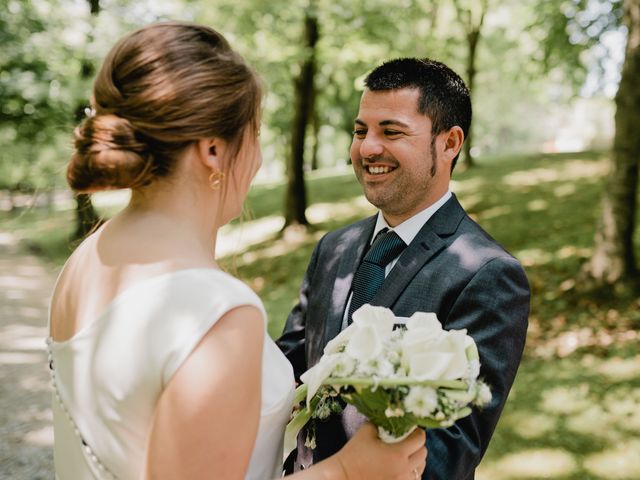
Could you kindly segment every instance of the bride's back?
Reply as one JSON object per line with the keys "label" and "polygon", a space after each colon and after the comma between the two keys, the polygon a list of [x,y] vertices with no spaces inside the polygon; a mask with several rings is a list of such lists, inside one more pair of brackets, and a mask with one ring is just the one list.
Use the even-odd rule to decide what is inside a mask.
{"label": "bride's back", "polygon": [[[162,274],[186,268],[215,267],[209,252],[200,252],[192,247],[188,235],[182,234],[177,229],[168,227],[162,219],[130,213],[126,210],[104,224],[81,243],[67,261],[60,274],[53,293],[50,316],[50,335],[57,341],[68,340],[96,319],[119,294],[139,283]],[[172,195],[167,190],[166,195]]]}

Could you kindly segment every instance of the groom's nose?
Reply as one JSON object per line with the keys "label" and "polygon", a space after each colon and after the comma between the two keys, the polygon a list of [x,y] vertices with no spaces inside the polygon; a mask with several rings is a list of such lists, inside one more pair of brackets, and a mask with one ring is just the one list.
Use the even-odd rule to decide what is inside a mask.
{"label": "groom's nose", "polygon": [[381,140],[378,136],[371,133],[368,133],[361,141],[359,148],[359,153],[362,158],[367,158],[379,156],[384,152],[384,148],[383,144]]}

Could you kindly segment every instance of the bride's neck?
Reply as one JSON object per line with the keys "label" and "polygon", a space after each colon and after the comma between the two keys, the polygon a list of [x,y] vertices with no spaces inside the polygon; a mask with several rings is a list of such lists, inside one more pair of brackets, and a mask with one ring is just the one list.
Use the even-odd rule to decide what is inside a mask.
{"label": "bride's neck", "polygon": [[217,234],[219,227],[216,221],[215,208],[206,204],[206,200],[198,197],[197,193],[186,189],[181,190],[170,186],[157,185],[153,188],[147,188],[143,190],[134,190],[128,205],[114,220],[121,224],[144,233],[155,242],[165,243],[170,242],[180,249],[186,248],[190,249],[190,256],[194,254],[213,259],[215,252]]}

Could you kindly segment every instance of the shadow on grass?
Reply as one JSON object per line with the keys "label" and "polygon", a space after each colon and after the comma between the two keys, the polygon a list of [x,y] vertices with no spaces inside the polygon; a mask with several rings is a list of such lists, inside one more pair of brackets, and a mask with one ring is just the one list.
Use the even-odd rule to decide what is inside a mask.
{"label": "shadow on grass", "polygon": [[640,358],[635,347],[630,346],[597,354],[584,350],[568,358],[548,360],[529,358],[522,364],[499,426],[478,474],[478,480],[491,479],[545,478],[562,479],[629,479],[640,478],[640,379]]}

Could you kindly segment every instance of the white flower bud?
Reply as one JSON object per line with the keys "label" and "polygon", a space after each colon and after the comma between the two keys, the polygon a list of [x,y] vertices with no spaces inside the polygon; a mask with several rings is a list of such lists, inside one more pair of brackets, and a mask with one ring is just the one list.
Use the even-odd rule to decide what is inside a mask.
{"label": "white flower bud", "polygon": [[474,402],[476,406],[482,407],[487,405],[491,402],[492,396],[491,390],[485,383],[479,382],[476,401]]}
{"label": "white flower bud", "polygon": [[432,387],[411,387],[409,392],[404,399],[404,403],[405,409],[419,417],[430,417],[436,409],[438,405],[438,398],[437,393]]}

